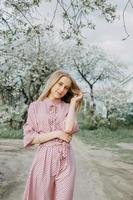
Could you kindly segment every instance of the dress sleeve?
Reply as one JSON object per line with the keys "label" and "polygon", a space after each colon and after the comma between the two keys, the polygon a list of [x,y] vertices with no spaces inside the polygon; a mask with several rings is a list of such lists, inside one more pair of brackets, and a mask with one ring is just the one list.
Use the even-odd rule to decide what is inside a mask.
{"label": "dress sleeve", "polygon": [[35,114],[34,103],[32,102],[29,106],[28,110],[28,114],[26,122],[23,126],[23,134],[24,138],[23,139],[25,149],[27,147],[29,147],[33,145],[32,143],[31,145],[31,142],[34,138],[36,134],[38,134],[37,130],[36,132],[36,127]]}

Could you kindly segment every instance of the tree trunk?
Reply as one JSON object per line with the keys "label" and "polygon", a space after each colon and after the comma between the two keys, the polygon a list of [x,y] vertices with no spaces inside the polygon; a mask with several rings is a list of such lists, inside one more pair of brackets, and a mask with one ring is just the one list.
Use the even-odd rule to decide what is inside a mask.
{"label": "tree trunk", "polygon": [[94,114],[96,109],[96,105],[94,101],[93,87],[93,85],[90,85],[90,98],[91,96],[90,107],[89,105],[90,109],[89,109],[91,114],[93,115]]}

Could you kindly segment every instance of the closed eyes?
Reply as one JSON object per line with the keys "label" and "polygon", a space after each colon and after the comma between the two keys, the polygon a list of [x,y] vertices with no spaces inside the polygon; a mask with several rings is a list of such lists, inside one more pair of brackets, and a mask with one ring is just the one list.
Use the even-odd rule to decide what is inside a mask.
{"label": "closed eyes", "polygon": [[[63,86],[63,83],[61,82],[57,83],[61,86]],[[67,86],[64,87],[68,90],[70,88]]]}

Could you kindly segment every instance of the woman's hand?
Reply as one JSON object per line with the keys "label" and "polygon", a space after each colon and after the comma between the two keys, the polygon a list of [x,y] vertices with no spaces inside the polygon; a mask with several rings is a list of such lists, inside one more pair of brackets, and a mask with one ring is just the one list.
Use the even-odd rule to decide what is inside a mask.
{"label": "woman's hand", "polygon": [[64,132],[62,131],[58,131],[57,134],[57,138],[67,142],[68,144],[72,139],[72,135]]}
{"label": "woman's hand", "polygon": [[82,99],[83,95],[82,91],[81,93],[80,91],[79,93],[74,95],[74,97],[72,97],[71,102],[72,103],[76,103],[80,100]]}

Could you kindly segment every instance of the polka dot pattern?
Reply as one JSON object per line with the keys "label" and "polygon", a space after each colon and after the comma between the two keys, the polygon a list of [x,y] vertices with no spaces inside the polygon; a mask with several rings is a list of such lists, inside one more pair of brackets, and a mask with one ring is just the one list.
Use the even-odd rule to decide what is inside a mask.
{"label": "polka dot pattern", "polygon": [[[75,160],[72,147],[70,143],[66,143],[66,142],[58,139],[54,139],[39,145],[35,154],[28,176],[23,197],[23,200],[72,200],[73,196],[75,177],[76,173]],[[54,104],[47,97],[43,102],[37,101],[30,104],[28,111],[28,115],[27,120],[23,127],[24,131],[24,147],[30,147],[32,139],[38,134],[39,134],[56,130],[64,130],[65,121],[69,108],[69,104],[59,101]],[[73,133],[77,132],[79,129],[77,122],[75,120],[75,124],[73,128]]]}

